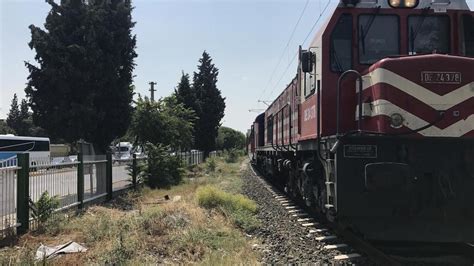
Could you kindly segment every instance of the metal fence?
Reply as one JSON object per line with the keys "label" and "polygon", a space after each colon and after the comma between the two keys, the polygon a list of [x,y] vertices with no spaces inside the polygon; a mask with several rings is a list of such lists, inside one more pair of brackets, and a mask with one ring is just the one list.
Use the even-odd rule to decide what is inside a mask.
{"label": "metal fence", "polygon": [[185,166],[197,165],[198,164],[202,163],[204,160],[204,153],[201,151],[196,151],[192,150],[194,151],[184,152],[178,152],[176,155],[183,161]]}
{"label": "metal fence", "polygon": [[0,236],[4,236],[10,233],[8,229],[17,227],[16,214],[16,198],[17,176],[18,170],[21,168],[17,166],[17,161],[15,157],[11,159],[0,162],[0,228],[1,232]]}
{"label": "metal fence", "polygon": [[130,159],[112,159],[112,190],[115,191],[125,189],[131,186],[138,181],[132,178],[138,178],[138,169],[142,168],[141,165],[145,163],[147,158],[143,156],[139,157],[135,155]]}
{"label": "metal fence", "polygon": [[[78,162],[63,162],[57,163],[47,157],[37,159],[33,162],[29,161],[29,165],[27,173],[27,182],[23,183],[27,188],[28,201],[27,203],[30,208],[29,218],[31,215],[31,205],[39,200],[42,194],[46,191],[48,192],[49,196],[57,198],[59,203],[59,209],[66,209],[79,205],[77,188],[78,184]],[[30,219],[30,228],[36,228],[37,225],[35,219]]]}
{"label": "metal fence", "polygon": [[[132,188],[141,182],[138,177],[139,171],[146,162],[146,157],[137,158],[135,154],[131,159],[113,159],[112,154],[88,156],[77,154],[77,160],[59,160],[47,158],[37,159],[33,162],[29,160],[29,154],[19,154],[14,158],[0,162],[0,238],[13,233],[23,233],[31,229],[35,229],[37,224],[32,215],[33,204],[38,201],[43,193],[47,191],[50,196],[58,198],[59,204],[57,211],[73,208],[83,208],[84,204],[98,199],[111,199],[115,192]],[[203,152],[197,151],[176,153],[183,160],[186,166],[202,163],[204,159]]]}
{"label": "metal fence", "polygon": [[[57,211],[68,209],[73,207],[82,208],[85,203],[100,199],[111,199],[114,192],[136,186],[138,170],[136,168],[138,159],[142,163],[147,160],[132,158],[127,165],[120,163],[114,167],[111,154],[91,156],[83,156],[79,154],[75,162],[66,162],[47,159],[30,162],[28,154],[18,154],[16,158],[0,162],[0,238],[14,232],[15,227],[18,234],[37,227],[33,216],[34,203],[38,201],[43,193],[47,191],[50,196],[58,198],[59,204]],[[131,167],[130,172],[127,167]]]}
{"label": "metal fence", "polygon": [[82,159],[82,171],[84,172],[78,174],[83,176],[83,180],[79,180],[82,182],[81,187],[83,187],[83,201],[86,202],[106,196],[107,196],[107,155],[85,155]]}
{"label": "metal fence", "polygon": [[29,170],[29,199],[33,202],[38,201],[43,192],[47,191],[50,196],[57,196],[59,201],[59,207],[61,208],[77,203],[77,176],[78,162],[71,162],[69,163],[54,164],[48,163],[30,165]]}

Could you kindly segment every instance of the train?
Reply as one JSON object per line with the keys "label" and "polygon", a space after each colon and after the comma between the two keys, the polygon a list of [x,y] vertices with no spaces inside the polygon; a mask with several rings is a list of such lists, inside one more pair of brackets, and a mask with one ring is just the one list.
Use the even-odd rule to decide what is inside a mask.
{"label": "train", "polygon": [[283,188],[286,193],[320,214],[328,220],[369,240],[380,241],[402,241],[432,243],[457,243],[474,241],[474,14],[465,0],[341,0],[307,48],[299,47],[296,75],[264,112],[256,117],[249,129],[247,147],[253,165],[265,176]]}

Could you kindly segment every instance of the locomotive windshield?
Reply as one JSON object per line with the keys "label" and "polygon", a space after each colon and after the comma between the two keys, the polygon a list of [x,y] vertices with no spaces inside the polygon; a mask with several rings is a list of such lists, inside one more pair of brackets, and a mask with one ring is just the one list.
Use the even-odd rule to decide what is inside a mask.
{"label": "locomotive windshield", "polygon": [[360,15],[358,24],[359,32],[359,59],[361,64],[371,64],[390,55],[397,55],[400,53],[399,36],[399,20],[398,16],[392,15]]}
{"label": "locomotive windshield", "polygon": [[343,14],[339,19],[336,26],[331,35],[331,70],[341,72],[351,69],[352,65],[351,63],[352,59],[352,15],[348,14]]}
{"label": "locomotive windshield", "polygon": [[474,57],[474,17],[469,15],[464,15],[462,18],[462,33],[461,33],[463,40],[461,50],[463,54],[463,55],[467,56]]}
{"label": "locomotive windshield", "polygon": [[435,52],[440,53],[450,53],[450,43],[449,16],[441,16],[415,15],[413,16],[409,16],[408,20],[409,34],[409,48],[410,54],[429,53]]}

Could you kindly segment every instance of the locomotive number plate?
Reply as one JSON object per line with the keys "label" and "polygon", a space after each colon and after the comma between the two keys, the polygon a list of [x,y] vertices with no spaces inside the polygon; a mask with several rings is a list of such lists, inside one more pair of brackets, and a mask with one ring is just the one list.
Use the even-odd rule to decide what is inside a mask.
{"label": "locomotive number plate", "polygon": [[421,73],[421,82],[424,83],[445,84],[460,84],[462,81],[462,74],[459,72],[442,72],[428,71],[424,71],[422,72]]}
{"label": "locomotive number plate", "polygon": [[377,158],[377,146],[375,145],[344,145],[344,157],[349,158]]}

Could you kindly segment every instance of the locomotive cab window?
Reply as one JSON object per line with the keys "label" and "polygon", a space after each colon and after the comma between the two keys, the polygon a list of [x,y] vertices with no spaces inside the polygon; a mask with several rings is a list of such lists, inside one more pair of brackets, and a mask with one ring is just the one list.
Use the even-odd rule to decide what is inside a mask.
{"label": "locomotive cab window", "polygon": [[461,47],[461,51],[463,55],[471,57],[474,57],[474,16],[471,16],[466,14],[462,16],[461,22],[461,34],[462,38]]}
{"label": "locomotive cab window", "polygon": [[408,17],[409,43],[409,54],[430,53],[436,52],[439,53],[450,53],[450,30],[449,17],[446,16],[413,15]]}
{"label": "locomotive cab window", "polygon": [[392,15],[381,15],[372,14],[368,15],[360,15],[358,23],[359,35],[359,60],[361,64],[372,64],[382,59],[392,55],[396,55],[400,54],[399,34],[399,20],[398,16]]}
{"label": "locomotive cab window", "polygon": [[339,19],[331,35],[330,55],[331,71],[343,72],[347,70],[352,68],[352,15],[348,14],[343,14]]}

